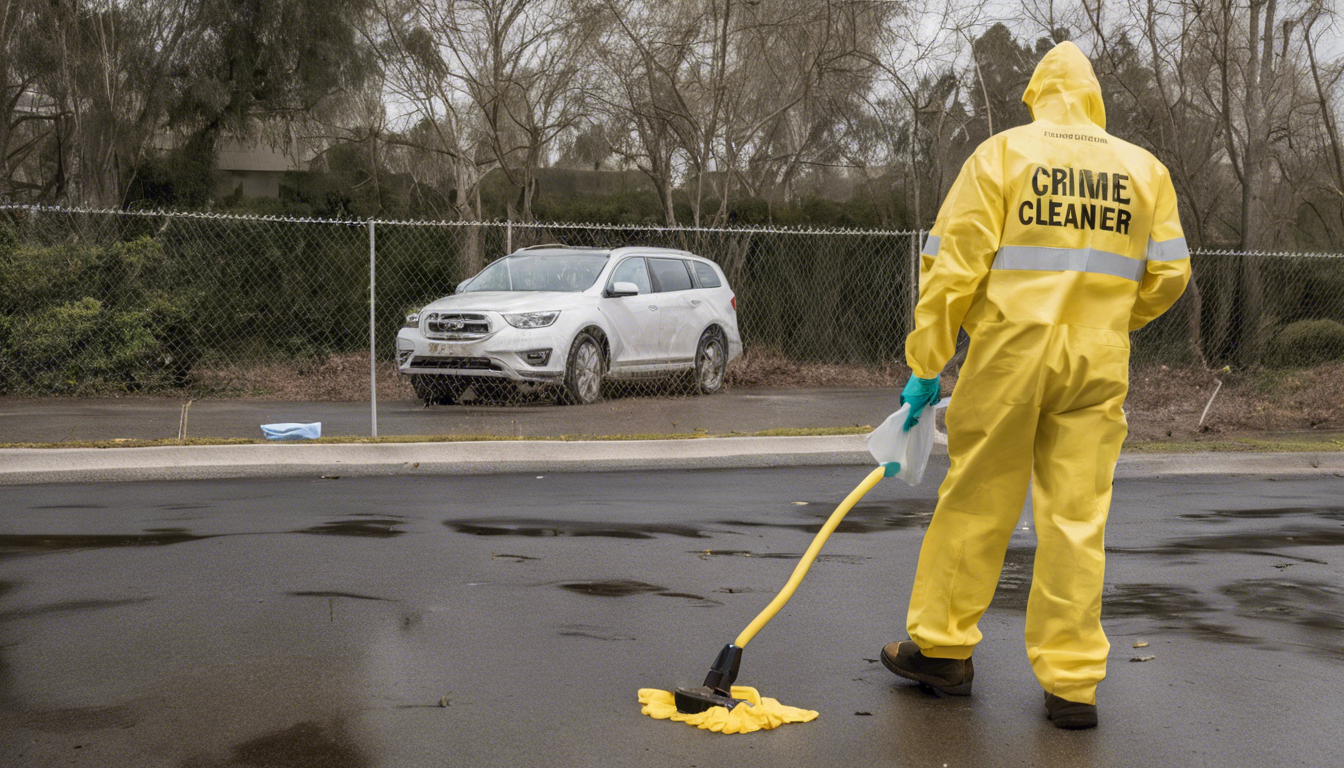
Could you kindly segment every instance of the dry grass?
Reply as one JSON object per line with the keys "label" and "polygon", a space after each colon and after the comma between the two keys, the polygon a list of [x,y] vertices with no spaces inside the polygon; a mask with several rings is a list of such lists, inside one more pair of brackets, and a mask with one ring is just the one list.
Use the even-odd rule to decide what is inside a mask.
{"label": "dry grass", "polygon": [[[355,352],[309,360],[198,368],[197,377],[200,389],[208,396],[293,401],[347,402],[368,400],[369,387],[369,358],[367,353]],[[406,400],[414,397],[408,378],[399,374],[393,362],[379,361],[377,381],[380,400]]]}
{"label": "dry grass", "polygon": [[[1131,392],[1126,409],[1130,417],[1131,432],[1136,439],[1187,439],[1197,436],[1226,436],[1272,432],[1309,431],[1329,432],[1344,430],[1344,362],[1298,371],[1213,372],[1197,369],[1170,369],[1162,366],[1134,371],[1131,382]],[[1201,428],[1198,421],[1220,379],[1224,382]]]}
{"label": "dry grass", "polygon": [[729,366],[725,382],[729,388],[815,388],[838,387],[873,388],[902,387],[909,374],[909,369],[903,365],[889,365],[879,368],[860,366],[794,362],[779,354],[769,351],[747,350]]}

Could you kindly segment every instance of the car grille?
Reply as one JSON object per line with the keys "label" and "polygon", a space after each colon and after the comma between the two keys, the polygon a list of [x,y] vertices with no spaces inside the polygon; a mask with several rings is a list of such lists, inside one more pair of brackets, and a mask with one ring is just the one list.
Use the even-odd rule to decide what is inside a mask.
{"label": "car grille", "polygon": [[483,338],[490,333],[490,325],[488,319],[483,314],[467,313],[453,313],[431,312],[424,316],[425,336],[429,338],[451,340],[474,340]]}
{"label": "car grille", "polygon": [[426,357],[420,356],[411,359],[409,367],[416,368],[446,369],[459,370],[503,370],[488,358],[478,357]]}

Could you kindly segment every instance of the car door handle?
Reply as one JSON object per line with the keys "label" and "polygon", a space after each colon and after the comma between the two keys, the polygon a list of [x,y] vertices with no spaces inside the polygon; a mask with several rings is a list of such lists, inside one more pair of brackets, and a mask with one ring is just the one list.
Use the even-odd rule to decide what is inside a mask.
{"label": "car door handle", "polygon": [[691,306],[695,307],[700,305],[702,301],[698,300],[694,300],[694,299],[689,302]]}
{"label": "car door handle", "polygon": [[660,308],[656,305],[649,305],[649,309],[652,311],[656,311]]}

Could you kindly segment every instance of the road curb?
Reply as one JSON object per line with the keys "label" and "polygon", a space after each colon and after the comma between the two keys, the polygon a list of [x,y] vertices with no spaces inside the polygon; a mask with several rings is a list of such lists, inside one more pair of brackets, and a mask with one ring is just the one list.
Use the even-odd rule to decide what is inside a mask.
{"label": "road curb", "polygon": [[[788,466],[865,465],[873,462],[866,450],[866,435],[843,436],[710,438],[687,440],[622,441],[499,441],[373,444],[273,444],[95,449],[0,449],[0,485],[66,482],[190,480],[228,478],[312,476],[466,475],[541,472],[582,472],[762,468]],[[1344,453],[1200,453],[1122,456],[1115,476],[1121,478],[1190,475],[1281,475],[1344,474]]]}
{"label": "road curb", "polygon": [[408,475],[450,475],[543,472],[594,472],[624,470],[716,469],[865,464],[873,462],[866,450],[866,436],[717,438],[637,441],[499,441],[369,444],[267,444],[96,449],[0,449],[0,484],[145,480],[173,480],[320,475],[365,476]]}

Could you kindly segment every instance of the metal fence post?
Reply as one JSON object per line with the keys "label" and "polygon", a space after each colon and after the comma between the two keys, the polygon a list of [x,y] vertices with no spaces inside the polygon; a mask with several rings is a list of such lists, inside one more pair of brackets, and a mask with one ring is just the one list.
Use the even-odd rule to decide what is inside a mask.
{"label": "metal fence post", "polygon": [[512,222],[511,219],[506,220],[506,245],[505,254],[510,254],[513,252],[512,245]]}
{"label": "metal fence post", "polygon": [[370,219],[368,223],[370,288],[369,301],[370,306],[369,315],[370,378],[371,434],[374,438],[378,438],[377,399],[376,362],[376,318],[375,307],[376,285],[376,244],[375,221]]}

